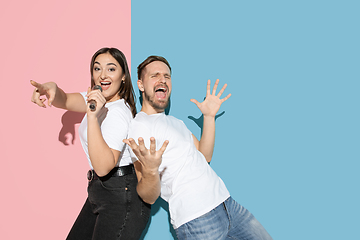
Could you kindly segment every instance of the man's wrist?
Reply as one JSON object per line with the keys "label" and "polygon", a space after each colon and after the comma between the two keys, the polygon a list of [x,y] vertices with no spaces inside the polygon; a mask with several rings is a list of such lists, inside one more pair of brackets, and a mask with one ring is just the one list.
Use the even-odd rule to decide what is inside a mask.
{"label": "man's wrist", "polygon": [[142,170],[142,176],[146,178],[147,177],[153,177],[158,175],[159,174],[158,169],[159,168],[146,169],[148,168],[143,167]]}
{"label": "man's wrist", "polygon": [[215,114],[214,116],[210,115],[203,115],[204,119],[205,121],[205,119],[208,120],[208,119],[211,120],[215,119]]}

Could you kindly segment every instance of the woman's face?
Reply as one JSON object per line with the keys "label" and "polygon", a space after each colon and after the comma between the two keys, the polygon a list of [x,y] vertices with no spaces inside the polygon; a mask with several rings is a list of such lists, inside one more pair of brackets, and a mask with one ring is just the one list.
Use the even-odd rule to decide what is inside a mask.
{"label": "woman's face", "polygon": [[125,79],[125,75],[120,65],[116,60],[110,53],[105,53],[97,56],[94,62],[94,66],[92,70],[94,83],[101,86],[103,91],[102,92],[105,98],[108,102],[114,101],[120,99],[118,94],[120,90],[120,86]]}

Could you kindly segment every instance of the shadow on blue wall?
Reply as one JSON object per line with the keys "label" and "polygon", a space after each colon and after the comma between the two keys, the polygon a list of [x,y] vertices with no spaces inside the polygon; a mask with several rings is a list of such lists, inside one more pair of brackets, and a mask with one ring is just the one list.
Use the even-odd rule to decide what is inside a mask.
{"label": "shadow on blue wall", "polygon": [[[203,128],[203,115],[202,115],[198,118],[196,118],[192,116],[188,116],[189,119],[195,122],[195,123],[201,130],[201,134],[202,136]],[[216,119],[220,117],[224,114],[225,114],[225,111],[224,111],[220,113],[215,116],[215,122],[216,120]]]}
{"label": "shadow on blue wall", "polygon": [[177,240],[176,234],[174,229],[171,224],[169,211],[168,204],[166,201],[159,197],[156,202],[152,205],[151,210],[151,217],[146,227],[143,232],[142,236],[141,236],[140,240],[144,240],[145,236],[147,233],[152,220],[152,217],[157,214],[157,213],[160,209],[161,208],[165,210],[167,214],[168,218],[169,230],[174,240]]}

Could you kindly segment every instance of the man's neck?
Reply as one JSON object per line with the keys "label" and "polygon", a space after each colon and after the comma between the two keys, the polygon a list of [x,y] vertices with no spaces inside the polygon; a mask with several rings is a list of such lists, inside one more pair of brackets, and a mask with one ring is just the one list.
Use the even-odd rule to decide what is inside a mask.
{"label": "man's neck", "polygon": [[148,115],[156,114],[164,112],[164,110],[162,109],[156,109],[151,106],[144,104],[143,103],[141,110],[143,112],[147,114]]}

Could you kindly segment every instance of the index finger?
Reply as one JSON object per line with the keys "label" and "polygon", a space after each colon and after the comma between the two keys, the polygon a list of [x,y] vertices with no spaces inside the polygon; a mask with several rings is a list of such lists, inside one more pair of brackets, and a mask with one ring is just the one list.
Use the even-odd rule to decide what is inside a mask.
{"label": "index finger", "polygon": [[41,84],[36,82],[32,80],[30,80],[31,85],[32,85],[37,88],[41,87]]}
{"label": "index finger", "polygon": [[230,92],[225,98],[221,99],[222,103],[223,102],[230,98],[231,94]]}

